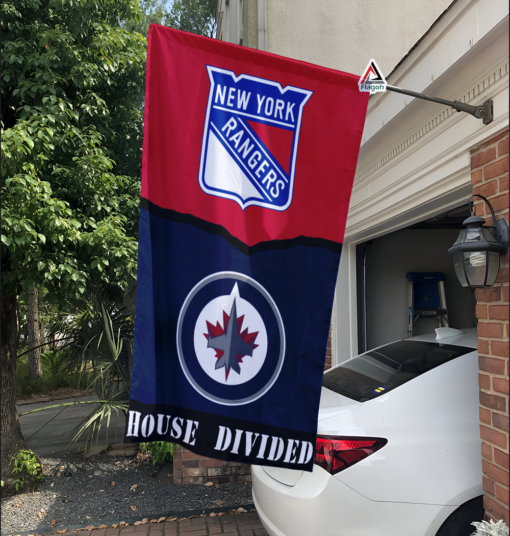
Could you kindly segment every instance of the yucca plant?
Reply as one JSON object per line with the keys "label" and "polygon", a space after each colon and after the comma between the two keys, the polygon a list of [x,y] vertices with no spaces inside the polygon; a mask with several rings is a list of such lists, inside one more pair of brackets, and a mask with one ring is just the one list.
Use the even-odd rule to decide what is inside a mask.
{"label": "yucca plant", "polygon": [[[99,399],[98,406],[80,428],[73,441],[78,441],[86,432],[87,436],[87,445],[91,444],[94,438],[98,438],[102,423],[106,418],[106,425],[108,430],[112,414],[117,415],[121,412],[127,413],[130,392],[132,361],[132,343],[133,323],[129,317],[120,314],[116,315],[115,322],[101,303],[101,315],[103,323],[103,329],[99,335],[93,335],[86,344],[83,351],[84,361],[91,364],[83,370],[93,378],[87,387],[97,394]],[[95,352],[91,355],[86,352],[91,345],[95,345]]]}
{"label": "yucca plant", "polygon": [[112,416],[127,412],[131,383],[134,319],[127,308],[120,308],[113,304],[106,306],[99,298],[95,298],[73,313],[61,313],[51,326],[50,333],[58,338],[65,341],[67,366],[81,371],[81,384],[97,396],[99,400],[64,403],[50,406],[22,414],[68,405],[87,404],[97,404],[97,408],[79,426],[73,442],[85,437],[87,449],[97,439],[104,419],[108,430]]}

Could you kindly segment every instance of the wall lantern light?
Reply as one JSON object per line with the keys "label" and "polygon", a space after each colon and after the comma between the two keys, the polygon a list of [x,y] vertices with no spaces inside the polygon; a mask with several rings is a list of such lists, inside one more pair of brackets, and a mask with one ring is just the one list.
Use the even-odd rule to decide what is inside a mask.
{"label": "wall lantern light", "polygon": [[[509,226],[505,219],[496,220],[493,208],[487,199],[480,195],[475,195],[468,198],[471,214],[463,223],[466,229],[461,230],[459,236],[454,244],[448,251],[452,255],[456,274],[463,287],[480,288],[493,286],[498,275],[501,255],[505,255],[508,250],[509,240]],[[485,222],[483,218],[476,216],[473,204],[472,197],[479,197],[487,204],[491,212],[493,225],[484,227]]]}

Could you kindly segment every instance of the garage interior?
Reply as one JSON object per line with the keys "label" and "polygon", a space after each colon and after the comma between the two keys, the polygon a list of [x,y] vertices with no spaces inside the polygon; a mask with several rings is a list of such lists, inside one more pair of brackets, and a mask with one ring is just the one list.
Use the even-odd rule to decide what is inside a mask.
{"label": "garage interior", "polygon": [[[463,222],[471,214],[466,204],[403,229],[357,245],[356,249],[358,330],[358,349],[360,353],[408,336],[408,287],[407,272],[439,272],[444,274],[449,325],[458,329],[476,327],[476,303],[474,289],[461,287],[455,273],[452,258],[447,252],[457,238]],[[414,335],[433,333],[440,324],[440,317],[422,317],[415,324]]]}

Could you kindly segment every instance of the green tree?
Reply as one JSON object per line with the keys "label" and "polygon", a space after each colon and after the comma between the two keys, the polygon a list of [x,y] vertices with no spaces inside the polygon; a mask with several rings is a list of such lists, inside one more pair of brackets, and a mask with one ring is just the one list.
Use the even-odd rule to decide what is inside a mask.
{"label": "green tree", "polygon": [[79,303],[90,293],[100,293],[113,297],[120,294],[135,277],[139,187],[143,122],[143,99],[146,41],[143,36],[119,27],[119,20],[138,20],[139,11],[135,0],[104,2],[96,0],[12,0],[2,4],[1,84],[2,156],[2,224],[1,247],[2,260],[1,305],[1,441],[2,478],[8,476],[11,457],[24,446],[16,411],[14,381],[20,320],[17,310],[17,297],[32,285],[44,290],[46,303]]}
{"label": "green tree", "polygon": [[122,23],[122,27],[132,32],[137,32],[143,35],[147,38],[150,24],[156,24],[165,25],[169,15],[168,6],[168,0],[139,0],[139,6],[141,14],[138,18],[125,21]]}
{"label": "green tree", "polygon": [[140,0],[139,4],[141,15],[137,20],[127,20],[122,23],[122,26],[130,31],[139,32],[147,38],[150,24],[158,24],[189,32],[208,37],[214,37],[216,29],[216,20],[217,0],[175,0],[172,2],[169,0]]}
{"label": "green tree", "polygon": [[166,25],[177,29],[209,37],[214,37],[216,30],[216,22],[217,0],[174,0],[169,14],[165,21]]}

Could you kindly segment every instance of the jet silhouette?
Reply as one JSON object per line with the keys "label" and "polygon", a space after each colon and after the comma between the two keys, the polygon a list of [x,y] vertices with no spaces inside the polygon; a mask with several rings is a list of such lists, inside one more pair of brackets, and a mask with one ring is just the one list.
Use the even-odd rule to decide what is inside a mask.
{"label": "jet silhouette", "polygon": [[222,356],[216,361],[215,370],[225,366],[227,378],[231,368],[239,374],[241,370],[236,355],[248,356],[252,357],[254,343],[250,344],[244,341],[237,333],[237,317],[236,300],[234,299],[227,326],[224,334],[214,337],[209,330],[208,347],[216,350],[220,350],[224,352]]}

